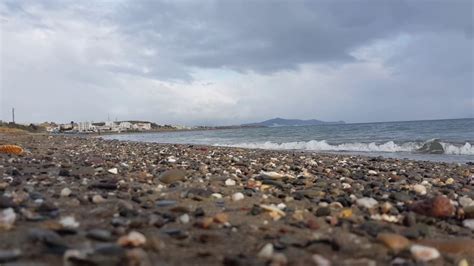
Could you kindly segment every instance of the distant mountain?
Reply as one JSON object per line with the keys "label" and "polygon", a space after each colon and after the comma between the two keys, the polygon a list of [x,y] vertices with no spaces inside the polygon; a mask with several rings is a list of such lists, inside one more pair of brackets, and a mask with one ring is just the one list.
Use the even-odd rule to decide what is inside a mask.
{"label": "distant mountain", "polygon": [[331,122],[327,122],[314,119],[307,120],[293,119],[274,118],[274,119],[267,120],[262,122],[246,124],[241,125],[244,126],[252,126],[271,127],[292,126],[305,126],[313,125],[334,124],[342,124],[346,123],[343,121]]}

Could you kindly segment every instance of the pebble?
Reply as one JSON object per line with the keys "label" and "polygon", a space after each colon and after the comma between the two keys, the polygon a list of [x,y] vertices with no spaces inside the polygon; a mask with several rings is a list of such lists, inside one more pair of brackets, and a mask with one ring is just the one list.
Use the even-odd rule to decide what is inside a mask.
{"label": "pebble", "polygon": [[107,170],[109,171],[108,172],[115,175],[118,174],[118,169],[116,168],[112,168]]}
{"label": "pebble", "polygon": [[186,175],[184,171],[179,169],[173,169],[165,171],[161,174],[160,175],[158,179],[163,183],[168,184],[174,183],[175,182],[184,180]]}
{"label": "pebble", "polygon": [[413,190],[418,194],[421,195],[425,195],[427,194],[427,190],[426,187],[420,184],[416,184],[413,186]]}
{"label": "pebble", "polygon": [[316,266],[331,266],[331,262],[327,259],[321,255],[317,254],[313,254],[312,256],[312,260]]}
{"label": "pebble", "polygon": [[211,196],[217,199],[218,199],[222,198],[222,194],[218,193],[212,193]]}
{"label": "pebble", "polygon": [[72,192],[69,188],[65,187],[67,188],[63,188],[60,193],[61,197],[69,197],[71,194]]}
{"label": "pebble", "polygon": [[213,219],[216,223],[219,223],[224,224],[228,222],[229,218],[227,214],[225,213],[219,213],[215,215]]}
{"label": "pebble", "polygon": [[460,206],[465,207],[474,206],[474,202],[471,198],[467,196],[464,196],[459,199]]}
{"label": "pebble", "polygon": [[274,179],[282,179],[286,176],[285,175],[275,172],[267,172],[263,171],[259,174],[265,178]]}
{"label": "pebble", "polygon": [[378,240],[390,249],[396,253],[397,253],[405,249],[411,244],[410,240],[409,240],[403,236],[397,234],[387,233],[382,233],[377,236],[377,240]]}
{"label": "pebble", "polygon": [[128,234],[121,237],[117,240],[117,242],[120,246],[127,247],[138,247],[144,245],[146,242],[146,238],[142,233],[135,231],[133,231]]}
{"label": "pebble", "polygon": [[11,208],[5,208],[7,209],[3,209],[0,213],[0,230],[10,230],[13,226],[15,222],[16,218],[16,214],[14,210]]}
{"label": "pebble", "polygon": [[225,185],[228,186],[234,186],[236,185],[236,181],[231,179],[226,179],[225,181]]}
{"label": "pebble", "polygon": [[236,192],[238,193],[234,193],[232,196],[232,200],[235,201],[239,201],[243,199],[244,199],[245,195],[240,192]]}
{"label": "pebble", "polygon": [[450,177],[451,178],[448,178],[445,182],[446,185],[450,185],[454,183],[456,181],[454,179]]}
{"label": "pebble", "polygon": [[87,232],[86,236],[92,239],[100,241],[110,241],[112,237],[112,235],[110,231],[102,229],[92,229]]}
{"label": "pebble", "polygon": [[20,258],[22,254],[21,250],[17,249],[7,250],[0,249],[0,263],[4,263],[14,261]]}
{"label": "pebble", "polygon": [[105,199],[100,195],[94,195],[92,198],[92,202],[97,204],[105,202]]}
{"label": "pebble", "polygon": [[465,218],[470,218],[468,219],[474,218],[474,205],[470,205],[472,206],[468,206],[463,208],[464,212]]}
{"label": "pebble", "polygon": [[361,207],[368,208],[366,209],[371,209],[375,207],[378,203],[375,199],[367,197],[364,197],[356,200],[356,204]]}
{"label": "pebble", "polygon": [[378,175],[378,172],[373,170],[369,170],[368,173],[370,175]]}
{"label": "pebble", "polygon": [[65,228],[71,229],[78,228],[80,224],[75,219],[73,216],[67,216],[63,218],[58,222]]}
{"label": "pebble", "polygon": [[415,212],[420,214],[437,218],[445,218],[453,216],[455,209],[450,200],[445,196],[438,196],[424,200],[418,201],[411,205],[411,209]]}
{"label": "pebble", "polygon": [[176,204],[176,201],[174,200],[160,200],[156,202],[156,205],[159,207],[164,207],[171,206]]}
{"label": "pebble", "polygon": [[264,259],[271,259],[274,252],[274,248],[273,244],[269,243],[268,243],[264,245],[258,253],[257,257]]}
{"label": "pebble", "polygon": [[271,256],[271,261],[270,266],[282,266],[287,265],[288,261],[287,257],[282,253],[274,253],[272,257]]}
{"label": "pebble", "polygon": [[184,224],[190,223],[189,222],[190,220],[190,216],[188,214],[184,214],[180,216],[179,217],[179,221]]}
{"label": "pebble", "polygon": [[472,230],[473,232],[474,230],[474,219],[467,219],[463,221],[463,226]]}
{"label": "pebble", "polygon": [[319,217],[325,216],[329,216],[331,213],[331,209],[328,207],[321,207],[317,209],[315,215]]}
{"label": "pebble", "polygon": [[423,262],[427,262],[436,259],[440,257],[440,254],[438,250],[434,248],[426,246],[415,244],[410,247],[410,251],[415,260]]}

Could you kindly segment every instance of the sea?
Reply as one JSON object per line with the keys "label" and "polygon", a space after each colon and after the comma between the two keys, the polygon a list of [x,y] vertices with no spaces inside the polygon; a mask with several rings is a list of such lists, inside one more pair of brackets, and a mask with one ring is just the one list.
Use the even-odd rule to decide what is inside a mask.
{"label": "sea", "polygon": [[257,149],[280,150],[290,150],[325,153],[333,153],[353,155],[379,156],[403,159],[421,160],[445,162],[470,163],[474,162],[474,119],[450,119],[445,120],[408,121],[396,122],[358,123],[336,124],[326,124],[310,126],[282,126],[255,128],[242,128],[215,130],[183,131],[152,133],[122,134],[103,136],[104,139],[113,139],[128,141],[185,144],[196,144]]}

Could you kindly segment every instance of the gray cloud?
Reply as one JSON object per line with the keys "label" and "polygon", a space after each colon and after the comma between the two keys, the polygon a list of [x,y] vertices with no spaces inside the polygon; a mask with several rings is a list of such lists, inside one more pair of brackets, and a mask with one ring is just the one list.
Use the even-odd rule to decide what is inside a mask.
{"label": "gray cloud", "polygon": [[8,1],[0,3],[1,35],[0,119],[7,119],[10,106],[16,106],[23,121],[67,120],[102,120],[109,114],[120,119],[147,119],[165,123],[191,123],[232,124],[277,116],[356,121],[397,120],[460,117],[474,117],[473,72],[473,1],[181,1],[124,1]]}

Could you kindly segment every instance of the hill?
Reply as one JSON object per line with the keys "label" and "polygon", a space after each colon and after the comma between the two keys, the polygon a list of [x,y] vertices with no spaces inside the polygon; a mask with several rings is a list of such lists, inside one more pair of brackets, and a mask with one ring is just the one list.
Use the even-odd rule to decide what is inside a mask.
{"label": "hill", "polygon": [[314,125],[335,124],[342,124],[346,123],[344,121],[330,122],[329,122],[313,119],[307,120],[293,119],[273,118],[275,119],[271,119],[264,121],[255,123],[245,124],[241,125],[244,126],[256,126],[269,127],[290,126],[306,126]]}

